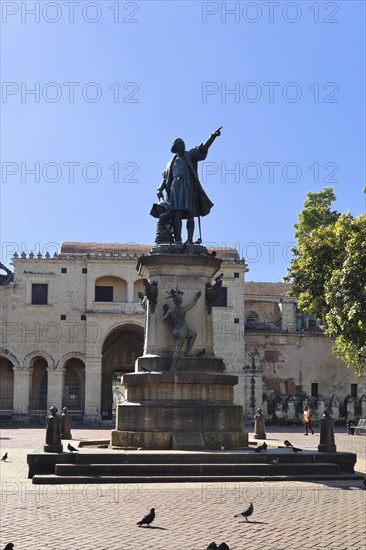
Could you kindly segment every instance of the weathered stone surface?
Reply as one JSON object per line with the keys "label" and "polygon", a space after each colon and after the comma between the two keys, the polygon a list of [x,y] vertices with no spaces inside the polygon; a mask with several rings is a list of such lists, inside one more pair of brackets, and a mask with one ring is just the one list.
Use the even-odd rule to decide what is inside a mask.
{"label": "weathered stone surface", "polygon": [[197,432],[177,432],[172,434],[172,448],[175,450],[205,450],[205,443],[201,433]]}
{"label": "weathered stone surface", "polygon": [[[224,361],[220,358],[206,355],[202,357],[179,357],[176,369],[178,371],[201,372],[223,372],[225,369]],[[172,357],[170,356],[147,355],[140,357],[136,360],[136,369],[142,372],[144,368],[150,371],[156,371],[161,372],[170,371],[171,367]]]}
{"label": "weathered stone surface", "polygon": [[223,432],[225,433],[242,430],[242,411],[241,407],[233,404],[209,404],[199,403],[193,404],[177,403],[165,403],[131,404],[119,405],[117,411],[117,430],[130,431],[141,431],[145,432],[156,431],[169,431],[173,432],[178,431]]}
{"label": "weathered stone surface", "polygon": [[[205,298],[206,283],[211,283],[213,275],[220,269],[222,261],[209,255],[165,254],[150,254],[139,258],[137,268],[139,274],[145,278],[157,282],[159,291],[155,313],[147,310],[147,316],[144,351],[144,355],[168,356],[174,353],[176,342],[172,335],[173,327],[171,322],[162,320],[163,306],[167,304],[171,290],[179,288],[183,295],[183,306],[191,302],[194,296],[200,291],[201,295],[197,302],[191,310],[187,311],[186,318],[187,326],[196,333],[196,338],[192,352],[204,350],[206,354],[214,357],[213,340],[213,316],[208,314]],[[186,343],[182,350],[183,355],[186,351]]]}
{"label": "weathered stone surface", "polygon": [[232,403],[234,394],[234,386],[237,381],[237,377],[233,375],[218,374],[198,372],[169,372],[155,373],[140,373],[123,375],[123,383],[126,389],[126,399],[131,402],[154,401],[166,401],[170,402],[181,401],[221,403]]}
{"label": "weathered stone surface", "polygon": [[171,447],[172,434],[169,432],[161,432],[157,431],[153,432],[127,431],[113,430],[111,433],[111,445],[118,447],[132,447],[150,449],[170,449]]}

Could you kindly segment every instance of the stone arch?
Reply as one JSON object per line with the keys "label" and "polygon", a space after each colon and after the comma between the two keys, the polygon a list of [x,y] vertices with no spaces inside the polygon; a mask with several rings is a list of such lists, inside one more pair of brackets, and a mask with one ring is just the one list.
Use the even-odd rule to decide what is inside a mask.
{"label": "stone arch", "polygon": [[57,369],[61,369],[65,368],[66,364],[67,363],[69,359],[75,358],[80,359],[84,364],[85,360],[85,354],[84,354],[80,352],[76,351],[74,352],[70,352],[62,356],[59,360],[57,364]]}
{"label": "stone arch", "polygon": [[48,368],[50,368],[54,369],[55,367],[55,362],[52,356],[47,352],[43,350],[38,350],[31,352],[27,355],[25,357],[23,361],[23,366],[24,368],[28,368],[32,367],[33,364],[35,359],[40,358],[44,359],[47,363]]}
{"label": "stone arch", "polygon": [[6,350],[2,348],[0,348],[0,357],[3,357],[7,359],[12,363],[14,368],[21,368],[20,362],[18,360],[14,354],[13,354],[8,350]]}
{"label": "stone arch", "polygon": [[15,366],[11,358],[12,354],[8,353],[3,353],[3,351],[0,351],[0,418],[6,418],[11,417],[13,411],[14,401],[14,368]]}
{"label": "stone arch", "polygon": [[75,353],[68,353],[61,359],[64,371],[62,398],[62,407],[67,407],[72,418],[80,419],[83,417],[85,408],[85,364],[83,355],[77,352]]}
{"label": "stone arch", "polygon": [[245,322],[257,322],[259,321],[259,317],[256,311],[252,310],[251,310],[247,312],[245,316]]}
{"label": "stone arch", "polygon": [[114,334],[118,334],[118,330],[129,330],[131,327],[134,331],[136,328],[136,330],[143,342],[144,338],[145,328],[145,320],[136,318],[133,322],[129,321],[126,321],[122,323],[117,323],[110,327],[108,329],[103,338],[101,338],[101,345],[99,350],[98,350],[101,355],[103,355],[103,350],[105,349],[106,343],[110,337]]}
{"label": "stone arch", "polygon": [[123,387],[120,381],[121,374],[130,372],[134,372],[134,366],[136,358],[143,354],[144,332],[144,328],[141,324],[135,323],[126,323],[116,325],[109,330],[103,342],[101,353],[102,355],[102,383],[101,393],[102,417],[108,419],[112,418],[115,405],[118,400],[120,395],[123,396]]}

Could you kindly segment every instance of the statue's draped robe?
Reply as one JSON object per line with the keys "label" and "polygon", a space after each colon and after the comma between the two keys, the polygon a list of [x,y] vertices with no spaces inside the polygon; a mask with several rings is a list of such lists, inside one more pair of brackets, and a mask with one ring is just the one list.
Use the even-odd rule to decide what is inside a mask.
{"label": "statue's draped robe", "polygon": [[167,193],[167,198],[170,204],[170,211],[178,210],[182,211],[182,217],[186,219],[189,215],[198,216],[206,216],[210,211],[213,205],[203,189],[200,183],[197,170],[198,162],[204,160],[207,156],[208,150],[202,144],[192,149],[184,152],[184,156],[180,161],[176,154],[168,164],[164,173],[164,183]]}

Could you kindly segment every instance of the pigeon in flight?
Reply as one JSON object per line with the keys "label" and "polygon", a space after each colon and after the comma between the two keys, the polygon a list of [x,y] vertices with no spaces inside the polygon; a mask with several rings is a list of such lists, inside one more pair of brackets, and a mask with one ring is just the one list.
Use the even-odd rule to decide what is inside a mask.
{"label": "pigeon in flight", "polygon": [[145,524],[149,527],[150,527],[150,523],[155,519],[155,509],[153,508],[151,508],[150,513],[145,516],[138,522],[137,521],[137,525],[141,526],[144,524]]}
{"label": "pigeon in flight", "polygon": [[285,440],[284,443],[285,446],[288,447],[293,447],[293,445],[287,440]]}
{"label": "pigeon in flight", "polygon": [[5,461],[4,462],[6,461],[8,457],[8,453],[6,452],[1,459],[1,461]]}
{"label": "pigeon in flight", "polygon": [[263,450],[264,452],[267,448],[267,444],[265,442],[254,450],[256,451],[254,452],[261,452]]}
{"label": "pigeon in flight", "polygon": [[74,452],[79,452],[78,449],[77,449],[74,447],[69,443],[67,447],[68,449],[71,453]]}
{"label": "pigeon in flight", "polygon": [[298,453],[298,452],[302,452],[302,449],[298,448],[292,446],[292,448],[293,452]]}
{"label": "pigeon in flight", "polygon": [[254,510],[253,503],[250,503],[250,505],[247,510],[241,513],[234,516],[235,518],[240,516],[244,517],[247,522],[248,522],[248,520],[247,518],[252,515]]}

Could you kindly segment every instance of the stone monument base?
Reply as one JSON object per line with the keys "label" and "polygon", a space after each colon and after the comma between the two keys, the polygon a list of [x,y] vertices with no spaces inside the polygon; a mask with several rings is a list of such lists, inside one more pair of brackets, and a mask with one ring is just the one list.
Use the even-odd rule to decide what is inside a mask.
{"label": "stone monument base", "polygon": [[133,432],[114,430],[111,433],[111,445],[115,447],[132,447],[155,450],[187,450],[191,451],[198,450],[219,450],[223,447],[229,449],[248,447],[248,434],[242,431],[229,433],[217,432],[144,432],[138,431]]}
{"label": "stone monument base", "polygon": [[123,380],[127,393],[127,401],[117,407],[116,429],[111,433],[111,445],[119,447],[141,447],[145,449],[173,449],[196,450],[245,447],[248,445],[248,434],[242,429],[242,407],[233,403],[233,390],[237,380],[237,376],[214,372],[168,371],[169,372],[133,373],[124,375]]}
{"label": "stone monument base", "polygon": [[175,371],[171,371],[172,360],[172,356],[157,356],[149,355],[139,357],[136,361],[136,367],[138,372],[168,372],[166,371],[174,372],[178,371],[193,372],[215,372],[217,373],[224,372],[225,368],[224,361],[220,358],[209,356],[198,357],[192,356],[188,357],[184,356],[178,359],[176,369]]}

